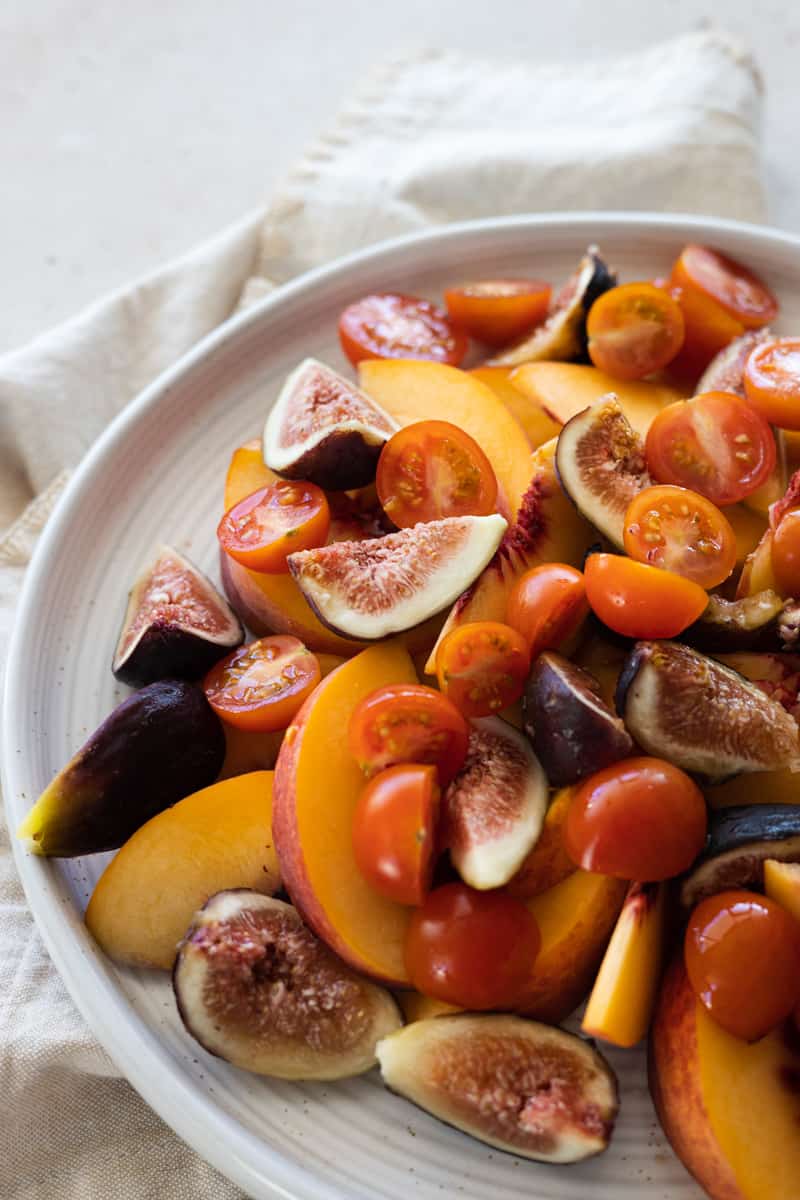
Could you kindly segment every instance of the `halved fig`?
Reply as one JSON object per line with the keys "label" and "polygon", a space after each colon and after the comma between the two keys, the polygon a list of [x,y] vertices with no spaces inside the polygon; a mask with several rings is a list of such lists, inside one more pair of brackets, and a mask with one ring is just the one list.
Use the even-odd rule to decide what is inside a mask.
{"label": "halved fig", "polygon": [[388,992],[353,973],[311,932],[291,905],[246,889],[217,892],[198,913],[180,946],[173,972],[173,986],[180,1015],[189,1033],[209,1052],[244,1070],[284,1079],[330,1080],[360,1074],[374,1066],[376,1043],[402,1024],[396,1003]]}
{"label": "halved fig", "polygon": [[719,662],[677,642],[638,642],[627,658],[618,682],[616,706],[632,736],[646,752],[663,758],[684,769],[714,780],[740,773],[785,769],[800,771],[800,732],[797,723],[780,704],[765,695],[760,687]]}
{"label": "halved fig", "polygon": [[781,614],[785,603],[775,591],[767,589],[753,595],[730,601],[718,595],[710,595],[707,607],[701,616],[680,635],[680,640],[701,650],[716,653],[778,649]]}
{"label": "halved fig", "polygon": [[617,1080],[611,1067],[590,1043],[561,1029],[516,1016],[455,1014],[416,1021],[379,1042],[377,1053],[385,1085],[437,1118],[491,1146],[523,1158],[558,1164],[575,1163],[604,1151],[610,1142],[619,1108]]}
{"label": "halved fig", "polygon": [[555,652],[543,652],[535,661],[526,688],[523,700],[524,728],[552,786],[559,787],[567,786],[633,753],[633,742],[622,721],[602,699],[600,683],[588,672]]}
{"label": "halved fig", "polygon": [[553,299],[546,321],[523,339],[489,360],[489,366],[515,366],[528,362],[545,360],[550,361],[587,360],[586,318],[593,303],[601,294],[616,285],[617,278],[601,257],[597,246],[589,246],[575,273],[567,280]]}
{"label": "halved fig", "polygon": [[751,888],[764,890],[764,861],[771,859],[783,862],[800,862],[800,806],[785,804],[769,805],[755,804],[725,808],[709,814],[708,836],[705,850],[682,884],[681,901],[685,908],[691,908],[708,896],[731,889]]}
{"label": "halved fig", "polygon": [[127,607],[112,664],[112,672],[118,680],[133,687],[142,687],[162,679],[198,680],[221,658],[243,642],[244,632],[238,617],[210,580],[172,546],[161,545],[137,578],[129,594]]}
{"label": "halved fig", "polygon": [[462,880],[476,889],[485,890],[502,886],[514,876],[537,840],[542,828],[548,800],[547,780],[541,766],[526,739],[505,721],[494,717],[472,721],[466,760],[459,773],[446,789],[442,799],[442,839]]}
{"label": "halved fig", "polygon": [[623,549],[624,518],[631,499],[652,482],[646,465],[643,441],[627,420],[616,396],[610,393],[567,422],[559,434],[556,455],[556,466],[562,487],[581,513],[619,549]]}
{"label": "halved fig", "polygon": [[268,468],[287,478],[308,480],[325,489],[336,491],[361,487],[374,480],[377,461],[384,444],[400,426],[356,385],[316,359],[306,358],[289,375],[266,421],[263,437],[263,459]]}
{"label": "halved fig", "polygon": [[477,577],[495,553],[507,526],[504,517],[494,515],[451,518],[420,524],[383,537],[359,542],[339,543],[291,554],[287,560],[291,574],[322,623],[341,635],[360,641],[374,640],[414,627],[448,606]]}
{"label": "halved fig", "polygon": [[769,328],[749,330],[723,348],[710,362],[703,373],[695,389],[695,396],[715,391],[729,392],[743,397],[745,393],[743,378],[746,361],[755,346],[771,337]]}

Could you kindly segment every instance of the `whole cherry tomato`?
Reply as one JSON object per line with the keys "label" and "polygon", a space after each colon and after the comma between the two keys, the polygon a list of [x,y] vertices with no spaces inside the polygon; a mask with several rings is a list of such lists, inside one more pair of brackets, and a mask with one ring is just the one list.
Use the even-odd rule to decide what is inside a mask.
{"label": "whole cherry tomato", "polygon": [[265,732],[285,729],[321,679],[320,662],[297,638],[289,635],[272,635],[240,647],[216,664],[203,680],[203,688],[210,705],[224,722],[245,730]]}
{"label": "whole cherry tomato", "polygon": [[790,597],[800,597],[800,507],[788,511],[781,519],[772,533],[771,550],[771,566],[782,595]]}
{"label": "whole cherry tomato", "polygon": [[587,317],[588,348],[589,356],[596,367],[620,379],[633,380],[641,379],[667,365],[680,350],[684,339],[684,319],[680,307],[668,292],[649,283],[643,282],[622,285],[604,292],[593,304]]}
{"label": "whole cherry tomato", "polygon": [[685,330],[683,347],[669,365],[669,374],[686,384],[694,384],[714,357],[731,342],[745,333],[745,326],[712,298],[703,292],[667,283],[667,289],[682,311]]}
{"label": "whole cherry tomato", "polygon": [[629,556],[639,562],[671,571],[707,589],[715,587],[729,577],[736,565],[737,547],[735,534],[729,522],[709,500],[686,488],[662,485],[643,489],[631,502],[626,512],[624,523],[624,547]]}
{"label": "whole cherry tomato", "polygon": [[444,310],[426,300],[397,293],[370,294],[350,305],[342,313],[339,320],[339,338],[345,354],[354,366],[365,359],[386,359],[399,358],[424,359],[457,366],[467,353],[468,340],[465,334],[451,322]]}
{"label": "whole cherry tomato", "polygon": [[251,494],[233,506],[220,521],[217,534],[221,546],[232,558],[253,570],[265,573],[287,572],[286,558],[291,553],[324,545],[329,531],[331,517],[327,499],[323,491],[312,483],[280,480]]}
{"label": "whole cherry tomato", "polygon": [[353,817],[353,848],[357,866],[369,884],[384,897],[404,905],[420,905],[429,890],[435,862],[435,837],[440,798],[436,769],[433,765],[401,764],[389,768],[372,778],[365,786],[359,798]]}
{"label": "whole cherry tomato", "polygon": [[793,337],[771,339],[756,346],[749,355],[744,370],[745,394],[750,405],[766,420],[785,429],[800,430],[800,338]]}
{"label": "whole cherry tomato", "polygon": [[588,556],[584,572],[587,599],[592,610],[605,625],[621,635],[632,638],[669,638],[677,636],[701,615],[708,603],[707,594],[699,585],[672,572],[637,562],[620,555],[598,553]]}
{"label": "whole cherry tomato", "polygon": [[512,1008],[528,983],[541,942],[538,924],[522,901],[498,891],[476,891],[458,882],[435,888],[413,914],[406,934],[405,961],[411,983],[420,993],[472,1010]]}
{"label": "whole cherry tomato", "polygon": [[470,622],[456,628],[445,637],[438,649],[436,659],[436,673],[440,688],[462,713],[470,717],[486,716],[506,708],[522,695],[530,668],[530,656],[526,642],[522,635],[507,625],[497,622]]}
{"label": "whole cherry tomato", "polygon": [[464,764],[469,740],[469,727],[463,715],[449,699],[434,689],[423,685],[400,684],[385,686],[371,693],[358,704],[351,715],[348,733],[350,748],[360,767],[369,777],[390,766],[400,763],[434,764],[437,768],[440,786],[444,786],[453,779]]}
{"label": "whole cherry tomato", "polygon": [[376,481],[378,496],[384,510],[394,524],[401,528],[452,516],[487,515],[495,511],[498,487],[492,465],[478,444],[462,429],[445,421],[427,420],[408,425],[393,435],[383,447],[378,463]]}
{"label": "whole cherry tomato", "polygon": [[778,303],[774,295],[758,277],[741,264],[710,248],[690,243],[684,249],[672,268],[671,283],[685,289],[698,292],[711,299],[746,328],[759,329],[774,319],[778,311]]}
{"label": "whole cherry tomato", "polygon": [[528,644],[531,660],[535,659],[544,650],[557,649],[578,631],[589,611],[582,573],[569,565],[558,563],[545,563],[524,572],[514,584],[509,595],[506,614],[507,624],[521,634]]}
{"label": "whole cherry tomato", "polygon": [[444,296],[449,317],[470,336],[492,347],[501,346],[520,337],[547,316],[551,297],[551,285],[539,280],[525,279],[498,279],[468,283],[445,290]]}

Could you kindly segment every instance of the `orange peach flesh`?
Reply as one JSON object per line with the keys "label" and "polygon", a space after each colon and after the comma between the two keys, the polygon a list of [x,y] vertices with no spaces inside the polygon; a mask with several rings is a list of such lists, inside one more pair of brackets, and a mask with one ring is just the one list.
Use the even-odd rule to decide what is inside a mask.
{"label": "orange peach flesh", "polygon": [[556,886],[576,870],[575,865],[563,849],[562,833],[574,788],[562,788],[552,799],[547,810],[541,833],[536,843],[515,875],[506,886],[507,892],[521,899],[529,899]]}
{"label": "orange peach flesh", "polygon": [[480,367],[471,369],[470,374],[488,386],[504,404],[526,433],[532,450],[558,434],[560,426],[546,414],[540,406],[532,401],[510,381],[511,372],[516,368],[500,367]]}

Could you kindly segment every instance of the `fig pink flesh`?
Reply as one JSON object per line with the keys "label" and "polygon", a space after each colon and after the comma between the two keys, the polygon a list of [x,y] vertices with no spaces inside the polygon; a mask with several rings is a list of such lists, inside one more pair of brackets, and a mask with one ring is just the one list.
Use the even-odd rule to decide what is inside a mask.
{"label": "fig pink flesh", "polygon": [[148,578],[139,585],[142,589],[137,596],[138,610],[132,622],[127,627],[117,650],[116,659],[122,659],[141,634],[143,627],[155,624],[180,626],[184,625],[211,638],[221,637],[230,629],[230,618],[222,607],[221,600],[211,603],[208,588],[202,588],[195,574],[189,571],[179,556],[165,546],[152,567]]}
{"label": "fig pink flesh", "polygon": [[334,427],[346,423],[363,425],[388,438],[395,432],[396,426],[358,387],[324,365],[308,359],[295,379],[294,392],[287,402],[276,438],[279,448],[288,449],[303,443]]}

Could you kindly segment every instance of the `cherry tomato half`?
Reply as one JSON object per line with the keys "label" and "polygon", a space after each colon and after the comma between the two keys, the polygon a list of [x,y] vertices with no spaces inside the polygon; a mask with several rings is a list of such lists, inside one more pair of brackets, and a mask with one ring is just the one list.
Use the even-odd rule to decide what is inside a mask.
{"label": "cherry tomato half", "polygon": [[220,521],[216,534],[221,546],[232,558],[253,570],[265,573],[278,573],[287,571],[286,558],[291,553],[324,545],[329,531],[331,517],[327,499],[323,491],[312,483],[280,480],[251,494],[233,506]]}
{"label": "cherry tomato half", "polygon": [[468,340],[465,334],[451,322],[445,311],[427,300],[396,293],[380,293],[368,295],[348,306],[339,318],[339,336],[343,351],[354,366],[365,359],[386,359],[399,358],[424,359],[457,366],[467,353]]}
{"label": "cherry tomato half", "polygon": [[772,534],[771,547],[771,566],[782,595],[795,598],[800,597],[800,507],[789,511],[783,516]]}
{"label": "cherry tomato half", "polygon": [[353,848],[357,866],[368,883],[384,897],[402,905],[420,905],[429,891],[435,862],[435,836],[440,797],[436,768],[432,765],[400,764],[381,772],[368,782],[360,795],[353,817]]}
{"label": "cherry tomato half", "polygon": [[652,422],[646,437],[646,458],[649,471],[657,481],[692,489],[717,505],[723,506],[735,503],[754,492],[768,480],[776,464],[776,443],[771,429],[762,416],[740,397],[727,392],[708,392],[685,401],[676,401],[660,411]]}
{"label": "cherry tomato half", "polygon": [[789,1016],[800,999],[800,924],[780,905],[764,896],[745,891],[727,891],[709,897],[696,907],[689,920],[684,943],[685,964],[692,990],[716,1022],[733,1035],[748,1041],[758,1040]]}
{"label": "cherry tomato half", "polygon": [[433,890],[411,917],[405,942],[405,962],[411,982],[419,992],[471,1010],[482,1010],[513,1007],[528,983],[541,941],[538,926],[533,916],[520,900],[498,891],[477,891],[459,883],[451,883]]}
{"label": "cherry tomato half", "polygon": [[440,688],[465,716],[479,717],[498,712],[514,702],[522,695],[530,668],[530,656],[525,638],[510,626],[497,622],[486,621],[463,624],[447,635],[439,647],[436,658],[436,673]]}
{"label": "cherry tomato half", "polygon": [[563,831],[565,849],[572,860],[584,870],[642,882],[658,881],[672,877],[689,868],[703,847],[707,829],[706,805],[702,792],[690,777],[667,761],[646,757],[628,759],[601,770],[576,787]]}
{"label": "cherry tomato half", "polygon": [[630,503],[624,518],[624,546],[627,554],[638,562],[671,571],[708,589],[718,586],[732,573],[737,561],[737,545],[734,530],[718,508],[705,498],[686,488],[661,485],[643,489]]}
{"label": "cherry tomato half", "polygon": [[745,394],[750,405],[768,421],[783,428],[794,430],[800,429],[800,337],[772,339],[757,345],[748,356],[744,371]]}
{"label": "cherry tomato half", "polygon": [[472,337],[490,346],[501,346],[521,336],[547,316],[551,294],[551,286],[541,280],[523,279],[500,279],[468,283],[445,290],[444,296],[448,313],[453,322],[463,329]]}
{"label": "cherry tomato half", "polygon": [[708,602],[708,596],[699,585],[672,572],[637,562],[619,555],[598,553],[588,556],[584,571],[587,598],[590,606],[599,619],[609,628],[624,636],[634,638],[674,638],[700,617]]}
{"label": "cherry tomato half", "polygon": [[778,301],[761,280],[741,264],[709,248],[695,244],[688,244],[672,267],[671,282],[681,288],[693,290],[711,298],[746,328],[760,328],[774,319],[778,311]]}
{"label": "cherry tomato half", "polygon": [[493,468],[480,446],[462,429],[445,421],[427,420],[408,425],[393,435],[383,447],[378,462],[376,484],[379,499],[387,516],[400,528],[452,516],[487,515],[495,511],[498,487]]}
{"label": "cherry tomato half", "polygon": [[681,348],[684,338],[684,319],[680,307],[667,292],[648,282],[621,285],[606,291],[593,304],[587,317],[588,348],[589,356],[596,367],[622,380],[637,380],[663,368],[674,358]]}
{"label": "cherry tomato half", "polygon": [[350,748],[361,769],[370,777],[392,765],[400,763],[434,764],[437,768],[440,786],[444,786],[452,780],[464,764],[468,748],[469,728],[465,718],[449,699],[434,689],[423,685],[400,684],[385,686],[368,695],[356,707],[351,716],[348,733]]}
{"label": "cherry tomato half", "polygon": [[238,648],[214,666],[203,681],[203,688],[210,705],[223,721],[239,728],[256,732],[268,732],[287,728],[307,697],[319,683],[321,676],[319,660],[296,638],[289,635],[275,635],[263,638]]}
{"label": "cherry tomato half", "polygon": [[569,565],[558,563],[545,563],[526,571],[514,584],[509,595],[506,614],[507,624],[521,634],[528,644],[531,660],[535,659],[544,650],[557,649],[578,631],[589,611],[582,573]]}

